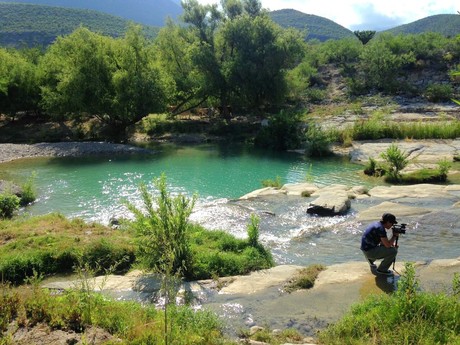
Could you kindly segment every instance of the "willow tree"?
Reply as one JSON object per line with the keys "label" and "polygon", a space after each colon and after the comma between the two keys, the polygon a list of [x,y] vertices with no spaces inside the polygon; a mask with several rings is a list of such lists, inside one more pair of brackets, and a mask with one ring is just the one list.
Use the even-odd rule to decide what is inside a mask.
{"label": "willow tree", "polygon": [[184,11],[182,19],[188,25],[182,26],[171,23],[159,33],[157,42],[165,70],[171,71],[177,87],[176,103],[190,106],[204,104],[221,108],[223,117],[229,115],[225,110],[230,106],[234,108],[240,107],[257,108],[266,104],[282,100],[286,94],[285,71],[299,62],[303,49],[303,41],[300,34],[296,34],[290,30],[284,30],[273,22],[262,8],[259,0],[223,0],[221,10],[215,5],[201,5],[195,0],[183,0],[182,4]]}
{"label": "willow tree", "polygon": [[110,127],[114,134],[119,134],[128,126],[140,120],[151,112],[161,111],[165,108],[171,84],[168,79],[154,63],[152,46],[142,35],[139,27],[132,26],[123,38],[115,39],[94,33],[84,28],[79,28],[69,35],[58,39],[47,51],[41,62],[41,69],[43,73],[42,89],[43,105],[47,111],[58,118],[80,118],[84,116],[95,117]]}
{"label": "willow tree", "polygon": [[40,97],[40,91],[38,83],[37,65],[25,56],[20,51],[14,50],[7,50],[0,47],[0,113],[8,116],[14,119],[15,115],[20,111],[37,111]]}

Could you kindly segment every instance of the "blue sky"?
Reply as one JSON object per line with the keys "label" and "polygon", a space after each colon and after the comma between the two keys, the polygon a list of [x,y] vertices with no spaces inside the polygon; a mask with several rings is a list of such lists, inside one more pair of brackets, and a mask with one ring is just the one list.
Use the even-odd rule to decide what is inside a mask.
{"label": "blue sky", "polygon": [[[460,10],[460,2],[457,0],[403,0],[360,0],[261,0],[262,6],[270,10],[289,9],[294,9],[307,14],[312,14],[327,18],[351,30],[374,30],[379,31],[405,24],[436,14],[457,14],[457,10]],[[220,0],[197,0],[203,4],[207,4],[220,3]]]}

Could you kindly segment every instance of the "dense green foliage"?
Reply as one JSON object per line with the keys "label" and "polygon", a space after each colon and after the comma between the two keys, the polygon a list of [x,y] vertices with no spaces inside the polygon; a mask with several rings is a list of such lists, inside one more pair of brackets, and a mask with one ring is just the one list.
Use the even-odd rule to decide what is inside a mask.
{"label": "dense green foliage", "polygon": [[[99,224],[87,224],[80,220],[68,220],[56,214],[24,219],[20,218],[0,220],[0,238],[6,241],[0,246],[0,276],[3,280],[18,284],[35,273],[45,276],[57,273],[72,273],[76,268],[86,266],[99,274],[115,271],[124,271],[132,267],[136,260],[145,264],[144,268],[152,268],[136,244],[136,236],[131,231],[110,229]],[[185,244],[188,248],[191,260],[187,269],[189,279],[207,279],[212,277],[245,274],[255,270],[272,267],[274,263],[270,253],[257,242],[254,231],[249,239],[238,239],[223,231],[207,230],[197,225],[190,225],[188,229],[189,241]],[[159,258],[165,253],[161,252],[154,255]]]}
{"label": "dense green foliage", "polygon": [[[395,340],[399,344],[416,344],[420,345],[443,344],[460,344],[460,301],[457,295],[435,294],[420,291],[419,284],[416,278],[413,264],[408,263],[405,267],[405,273],[398,282],[398,290],[393,294],[389,295],[383,294],[370,296],[363,302],[354,306],[352,310],[338,322],[329,326],[325,331],[320,332],[319,337],[322,344],[380,344],[385,345],[395,344]],[[454,278],[454,293],[456,288]]]}
{"label": "dense green foliage", "polygon": [[[112,38],[81,27],[68,35],[60,37],[42,53],[39,49],[9,50],[0,48],[0,112],[13,119],[20,113],[26,112],[61,121],[73,120],[77,125],[92,119],[90,134],[74,133],[80,139],[108,138],[122,141],[126,133],[126,129],[152,113],[167,113],[173,116],[191,110],[208,119],[206,132],[220,135],[232,131],[232,119],[240,114],[269,117],[269,126],[263,128],[255,137],[255,145],[277,149],[297,148],[307,141],[298,127],[301,112],[310,104],[323,102],[329,90],[321,74],[325,65],[335,66],[347,83],[346,95],[349,99],[378,92],[388,95],[419,96],[436,103],[458,97],[455,72],[460,61],[460,40],[432,32],[416,35],[402,35],[380,34],[364,45],[355,37],[323,42],[304,42],[301,32],[291,29],[284,29],[273,22],[258,0],[225,2],[223,7],[201,5],[195,0],[184,1],[184,22],[180,25],[170,21],[153,41],[147,38],[140,27],[131,26],[123,37]],[[445,76],[442,83],[420,84],[407,76],[422,75],[428,70]],[[171,129],[170,119],[156,123],[154,128],[149,129],[149,134],[158,134]],[[399,128],[389,133],[380,125],[376,137],[404,135]],[[344,142],[353,138],[361,140],[358,127],[375,123],[366,121],[356,125],[353,136],[349,135]],[[302,114],[302,121],[309,115]],[[444,82],[450,77],[451,83]]]}
{"label": "dense green foliage", "polygon": [[235,8],[230,1],[220,12],[216,6],[200,5],[196,0],[183,1],[184,13],[183,19],[188,26],[181,26],[171,23],[160,31],[157,41],[159,54],[163,70],[173,77],[177,89],[175,94],[174,103],[176,112],[202,105],[215,108],[221,116],[228,119],[236,110],[256,111],[283,103],[288,87],[285,76],[287,70],[297,65],[304,55],[305,47],[300,33],[290,30],[285,30],[275,24],[261,8],[259,0],[237,1]]}
{"label": "dense green foliage", "polygon": [[189,223],[188,219],[192,211],[196,197],[188,198],[183,195],[171,196],[167,190],[166,177],[163,175],[153,182],[158,190],[158,195],[154,200],[144,184],[140,187],[144,205],[144,210],[140,209],[131,204],[127,204],[130,210],[135,216],[135,221],[126,223],[128,227],[134,230],[138,237],[138,258],[144,267],[167,276],[179,276],[191,279],[205,279],[214,276],[222,276],[244,274],[254,270],[273,266],[273,261],[270,253],[258,242],[259,226],[258,220],[255,216],[251,217],[251,222],[248,226],[248,240],[239,240],[222,231],[207,231],[200,226]]}
{"label": "dense green foliage", "polygon": [[3,193],[1,194],[0,195],[0,219],[7,218],[12,218],[15,212],[19,209],[20,199],[20,198],[15,195],[7,193]]}
{"label": "dense green foliage", "polygon": [[374,36],[376,32],[371,30],[360,31],[358,30],[356,31],[354,31],[355,36],[360,40],[363,45],[367,44]]}
{"label": "dense green foliage", "polygon": [[[86,27],[90,30],[107,36],[120,37],[126,33],[130,23],[128,20],[103,13],[90,10],[78,9],[68,9],[61,7],[54,7],[30,4],[8,3],[0,3],[0,21],[2,24],[0,28],[0,46],[10,46],[19,47],[23,45],[28,46],[46,46],[52,43],[59,36],[69,35],[80,26]],[[157,35],[159,28],[143,26],[143,32],[148,38],[153,38]]]}
{"label": "dense green foliage", "polygon": [[267,124],[261,128],[256,137],[254,143],[256,147],[279,150],[294,149],[299,147],[302,141],[302,131],[300,127],[300,113],[281,110],[279,113],[274,114],[268,118]]}
{"label": "dense green foliage", "polygon": [[151,58],[153,52],[150,44],[141,33],[139,27],[132,26],[123,38],[115,40],[94,33],[84,28],[79,28],[70,35],[59,39],[50,48],[41,60],[42,84],[42,106],[56,117],[61,118],[67,114],[80,117],[87,114],[97,117],[100,121],[107,124],[115,133],[124,131],[127,126],[135,123],[151,112],[161,111],[165,109],[171,84],[167,78]]}
{"label": "dense green foliage", "polygon": [[273,21],[274,21],[281,26],[287,28],[291,27],[302,31],[306,40],[313,40],[326,41],[330,39],[335,39],[352,38],[353,34],[351,31],[336,23],[326,18],[314,15],[304,13],[291,9],[282,9],[284,10],[271,11],[269,14]]}

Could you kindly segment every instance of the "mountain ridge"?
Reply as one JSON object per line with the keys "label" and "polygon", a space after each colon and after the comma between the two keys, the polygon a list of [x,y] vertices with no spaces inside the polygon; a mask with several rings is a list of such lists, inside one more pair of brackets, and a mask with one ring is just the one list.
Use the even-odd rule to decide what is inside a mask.
{"label": "mountain ridge", "polygon": [[[97,11],[80,9],[73,9],[43,5],[27,4],[17,4],[0,2],[0,40],[0,46],[10,46],[14,47],[26,45],[28,46],[41,45],[45,46],[50,44],[59,36],[68,35],[81,25],[93,31],[107,36],[118,37],[124,35],[127,29],[132,22],[122,18]],[[148,37],[154,38],[160,29],[150,26],[142,25],[144,34]]]}
{"label": "mountain ridge", "polygon": [[71,1],[65,0],[3,0],[0,2],[11,3],[17,3],[41,5],[69,8],[93,10],[117,16],[146,25],[153,26],[163,26],[168,17],[177,20],[182,11],[181,6],[172,0],[156,0],[152,1],[146,0],[131,0],[127,1],[121,0],[75,0]]}

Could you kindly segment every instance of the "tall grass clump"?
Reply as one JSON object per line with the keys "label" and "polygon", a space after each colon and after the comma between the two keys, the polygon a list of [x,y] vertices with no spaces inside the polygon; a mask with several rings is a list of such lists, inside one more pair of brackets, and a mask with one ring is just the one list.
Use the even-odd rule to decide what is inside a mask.
{"label": "tall grass clump", "polygon": [[409,154],[400,150],[396,144],[391,144],[387,149],[387,150],[382,153],[381,152],[381,156],[385,161],[387,165],[385,169],[387,178],[388,181],[397,182],[401,180],[401,171],[406,167],[409,162],[408,158]]}
{"label": "tall grass clump", "polygon": [[370,296],[363,302],[354,306],[349,313],[336,323],[331,325],[319,334],[320,342],[326,344],[379,344],[383,345],[404,344],[415,344],[420,345],[443,344],[460,344],[460,325],[459,321],[460,309],[460,301],[456,295],[443,293],[437,294],[421,292],[413,264],[406,262],[404,275],[399,279],[397,291],[390,295],[383,294]]}
{"label": "tall grass clump", "polygon": [[262,186],[264,187],[268,187],[281,188],[282,186],[281,177],[279,176],[275,176],[277,177],[273,180],[274,179],[268,179],[262,180]]}
{"label": "tall grass clump", "polygon": [[22,186],[22,192],[20,200],[20,204],[21,206],[25,206],[35,201],[36,200],[36,196],[35,179],[36,175],[34,172],[29,178]]}
{"label": "tall grass clump", "polygon": [[456,120],[433,122],[416,122],[400,123],[383,120],[379,118],[371,118],[366,120],[358,121],[342,130],[335,130],[335,137],[339,138],[344,145],[349,146],[351,141],[356,140],[364,140],[393,139],[404,139],[408,138],[415,139],[454,139],[460,137],[460,121]]}

